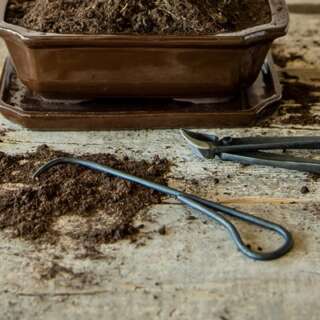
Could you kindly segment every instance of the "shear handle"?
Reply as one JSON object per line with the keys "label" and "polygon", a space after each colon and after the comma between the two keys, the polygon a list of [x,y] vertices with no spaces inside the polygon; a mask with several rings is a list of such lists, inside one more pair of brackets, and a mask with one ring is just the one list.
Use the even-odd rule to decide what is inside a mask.
{"label": "shear handle", "polygon": [[[249,137],[244,137],[240,138],[236,137],[231,137],[227,136],[220,139],[219,142],[220,145],[242,145],[251,144],[249,145],[256,144],[267,144],[276,143],[289,144],[294,142],[305,143],[320,143],[320,136],[284,136],[278,137],[280,136],[270,137],[265,136]],[[206,139],[206,136],[202,136],[202,137],[200,136],[204,134],[198,134],[197,137],[199,140]],[[190,133],[190,131],[187,132]]]}
{"label": "shear handle", "polygon": [[221,153],[236,153],[249,151],[268,150],[275,150],[298,149],[320,149],[320,140],[316,141],[314,140],[298,141],[300,140],[295,141],[279,142],[263,143],[241,144],[232,144],[232,138],[231,143],[219,145],[212,145],[211,152],[217,155]]}
{"label": "shear handle", "polygon": [[249,165],[262,165],[266,166],[277,167],[286,169],[319,174],[320,172],[320,161],[314,160],[310,160],[302,158],[295,157],[291,157],[284,155],[270,153],[264,152],[246,152],[242,153],[225,153],[219,154],[219,159],[226,161],[231,161]]}

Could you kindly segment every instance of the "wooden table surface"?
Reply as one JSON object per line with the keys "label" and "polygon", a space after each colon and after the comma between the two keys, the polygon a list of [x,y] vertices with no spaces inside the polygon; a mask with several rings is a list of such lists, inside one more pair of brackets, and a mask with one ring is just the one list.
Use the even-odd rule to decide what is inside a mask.
{"label": "wooden table surface", "polygon": [[[195,158],[182,140],[177,130],[98,132],[32,132],[11,124],[0,115],[0,126],[9,129],[0,145],[0,151],[15,153],[30,151],[44,143],[53,148],[76,153],[99,152],[116,153],[120,157],[124,155],[138,159],[150,159],[156,154],[169,159],[174,163],[169,176],[170,185],[275,221],[285,226],[294,234],[295,246],[291,253],[279,260],[268,262],[257,262],[247,259],[237,251],[223,228],[214,223],[204,223],[202,218],[190,222],[187,218],[190,213],[188,209],[169,200],[150,209],[154,221],[147,224],[145,232],[156,231],[162,225],[167,225],[168,235],[162,236],[154,232],[152,238],[140,247],[126,241],[104,246],[100,249],[111,259],[100,260],[76,259],[74,251],[63,251],[62,246],[50,247],[40,251],[24,241],[10,239],[0,231],[0,319],[88,319],[92,318],[115,319],[266,319],[319,319],[320,275],[320,183],[305,173],[258,166],[246,166],[218,161],[206,161]],[[289,4],[292,9],[290,34],[278,42],[275,51],[290,58],[286,66],[290,73],[309,70],[312,74],[313,94],[320,97],[320,15],[316,14],[320,7],[320,0],[290,0]],[[280,112],[275,114],[268,122],[252,128],[207,130],[220,135],[320,135],[320,124],[286,124],[283,120],[287,115]],[[264,249],[273,248],[279,241],[277,236],[242,223],[237,223],[247,241]],[[53,279],[45,280],[39,276],[39,266],[49,268],[56,256],[60,256],[59,264],[72,269],[75,275],[59,273]],[[281,104],[282,109],[295,107],[295,101],[286,101]],[[68,221],[62,218],[58,225],[61,230],[68,228]],[[312,114],[319,112],[320,102],[315,102],[311,109]],[[2,43],[0,49],[1,66],[6,53]],[[305,194],[300,191],[304,185],[311,191]],[[0,185],[0,191],[7,186]],[[315,159],[320,156],[314,152]]]}

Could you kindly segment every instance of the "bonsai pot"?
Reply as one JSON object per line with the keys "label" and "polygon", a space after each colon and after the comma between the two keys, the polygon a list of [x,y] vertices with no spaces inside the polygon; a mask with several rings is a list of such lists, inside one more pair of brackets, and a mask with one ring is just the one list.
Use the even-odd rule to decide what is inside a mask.
{"label": "bonsai pot", "polygon": [[204,97],[222,97],[231,96],[249,86],[256,80],[273,40],[286,34],[288,23],[288,10],[284,0],[268,0],[271,11],[271,20],[269,24],[260,25],[237,32],[222,33],[211,35],[119,35],[57,34],[36,32],[5,22],[5,13],[8,0],[2,0],[0,6],[0,35],[4,38],[18,76],[23,83],[33,92],[49,99],[87,99],[101,97],[170,97],[181,98]]}

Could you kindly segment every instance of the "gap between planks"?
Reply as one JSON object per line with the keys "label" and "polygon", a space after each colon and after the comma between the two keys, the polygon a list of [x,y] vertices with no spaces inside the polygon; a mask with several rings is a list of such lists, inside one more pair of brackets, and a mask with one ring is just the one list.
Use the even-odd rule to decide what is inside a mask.
{"label": "gap between planks", "polygon": [[[293,198],[269,197],[253,196],[237,197],[233,197],[215,196],[214,198],[210,198],[211,201],[216,202],[223,204],[240,204],[247,205],[268,204],[272,205],[291,204],[304,204],[319,203],[320,201],[308,198],[299,198],[291,197]],[[177,202],[173,199],[168,199],[161,203],[164,205],[182,205],[181,203]],[[207,196],[206,199],[210,199]]]}

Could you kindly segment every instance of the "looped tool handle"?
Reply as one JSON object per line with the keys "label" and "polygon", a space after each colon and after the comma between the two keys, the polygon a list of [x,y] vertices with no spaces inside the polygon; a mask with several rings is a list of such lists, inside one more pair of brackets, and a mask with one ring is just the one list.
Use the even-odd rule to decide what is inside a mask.
{"label": "looped tool handle", "polygon": [[[257,260],[270,260],[278,258],[287,253],[293,247],[293,240],[291,235],[286,229],[281,226],[271,222],[246,213],[241,212],[236,210],[192,195],[186,194],[172,188],[149,181],[112,168],[89,161],[71,158],[59,158],[49,162],[41,167],[35,172],[34,177],[36,177],[50,168],[57,165],[64,164],[72,164],[77,165],[110,175],[115,176],[157,191],[176,198],[179,201],[189,207],[198,211],[213,220],[219,223],[225,227],[241,252],[249,258]],[[274,231],[284,238],[285,242],[281,247],[274,251],[265,253],[252,251],[244,244],[238,231],[234,225],[224,217],[223,218],[222,214],[228,215],[258,226],[267,229]]]}
{"label": "looped tool handle", "polygon": [[[291,235],[284,227],[266,220],[216,203],[191,195],[182,194],[177,198],[187,206],[200,212],[206,216],[222,225],[229,233],[239,250],[248,257],[255,260],[273,260],[279,258],[287,253],[293,247],[293,239]],[[221,213],[237,218],[241,220],[260,227],[266,229],[274,231],[284,239],[284,243],[276,250],[269,252],[256,252],[247,247],[243,241],[238,231],[234,225],[220,214]]]}

